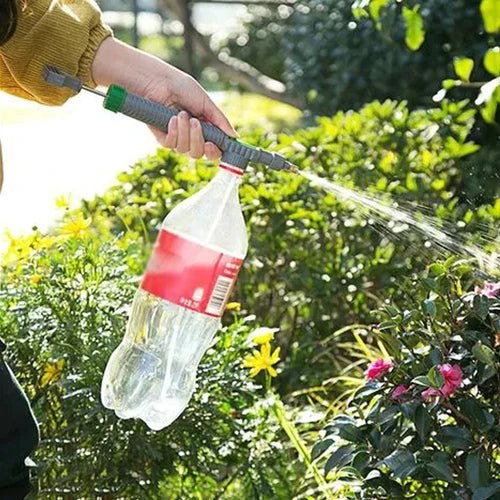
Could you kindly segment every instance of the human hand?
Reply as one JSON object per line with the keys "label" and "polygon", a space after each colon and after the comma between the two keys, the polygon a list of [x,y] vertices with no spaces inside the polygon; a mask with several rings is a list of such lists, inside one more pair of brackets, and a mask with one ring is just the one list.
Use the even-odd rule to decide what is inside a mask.
{"label": "human hand", "polygon": [[150,55],[126,45],[112,38],[107,38],[97,50],[92,69],[93,76],[96,84],[107,86],[113,83],[120,85],[137,94],[157,102],[183,110],[177,117],[170,120],[167,133],[151,128],[153,133],[160,144],[181,153],[187,153],[193,158],[199,158],[204,155],[209,159],[215,159],[222,154],[214,144],[204,141],[200,119],[211,123],[220,128],[227,134],[234,137],[238,135],[225,116],[195,79],[174,67]]}

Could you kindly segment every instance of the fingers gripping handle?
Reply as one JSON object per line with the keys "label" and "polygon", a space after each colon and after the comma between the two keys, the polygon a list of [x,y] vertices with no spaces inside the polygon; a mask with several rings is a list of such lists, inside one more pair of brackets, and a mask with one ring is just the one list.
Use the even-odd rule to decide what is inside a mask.
{"label": "fingers gripping handle", "polygon": [[[124,89],[113,84],[109,89],[104,103],[104,107],[112,111],[119,112],[163,131],[167,131],[169,122],[173,117],[178,115],[179,111],[135,94],[129,93]],[[227,149],[229,141],[228,136],[220,129],[206,122],[201,122],[203,134],[205,140],[213,143],[223,151]]]}

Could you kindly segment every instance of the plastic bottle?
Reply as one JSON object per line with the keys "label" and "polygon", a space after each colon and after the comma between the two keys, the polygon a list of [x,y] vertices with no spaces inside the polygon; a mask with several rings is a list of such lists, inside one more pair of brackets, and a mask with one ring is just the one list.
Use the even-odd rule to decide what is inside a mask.
{"label": "plastic bottle", "polygon": [[208,185],[175,207],[165,219],[141,284],[133,303],[125,336],[108,361],[101,386],[101,398],[104,406],[115,411],[120,418],[141,418],[152,430],[159,430],[169,425],[184,411],[194,391],[197,367],[220,325],[220,319],[248,247],[247,233],[239,201],[238,192],[243,171],[222,162],[218,172]]}

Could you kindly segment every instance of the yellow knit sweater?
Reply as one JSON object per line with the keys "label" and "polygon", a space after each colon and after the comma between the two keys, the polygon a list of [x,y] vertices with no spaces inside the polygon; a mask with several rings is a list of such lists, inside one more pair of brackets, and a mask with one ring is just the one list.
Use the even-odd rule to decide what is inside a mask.
{"label": "yellow knit sweater", "polygon": [[[100,10],[93,0],[27,0],[25,7],[20,9],[20,15],[17,29],[12,39],[0,48],[0,90],[21,97],[49,105],[60,105],[73,95],[70,90],[50,86],[44,82],[42,74],[44,65],[53,65],[65,72],[80,77],[84,83],[92,87],[96,86],[91,73],[91,66],[97,49],[104,39],[111,35],[111,30],[102,23]],[[2,166],[0,149],[0,189],[2,184]]]}

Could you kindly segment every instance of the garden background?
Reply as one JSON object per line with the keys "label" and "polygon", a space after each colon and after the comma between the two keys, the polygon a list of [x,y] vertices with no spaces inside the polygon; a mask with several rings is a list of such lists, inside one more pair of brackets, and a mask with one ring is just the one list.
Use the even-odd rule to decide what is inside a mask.
{"label": "garden background", "polygon": [[[436,224],[459,242],[454,253],[440,247],[432,238],[394,221],[367,214],[357,203],[328,194],[300,177],[251,168],[239,191],[250,238],[249,252],[224,319],[224,326],[200,364],[196,394],[185,413],[168,429],[154,434],[141,421],[121,421],[99,403],[100,380],[108,358],[123,336],[129,308],[163,217],[177,204],[212,179],[217,166],[154,148],[146,130],[126,119],[106,115],[94,97],[80,96],[56,112],[11,100],[1,115],[7,138],[6,186],[1,201],[2,222],[18,230],[6,235],[0,279],[0,335],[9,345],[7,357],[30,399],[41,427],[42,443],[33,458],[37,464],[37,498],[293,499],[341,498],[500,499],[500,308],[498,279],[500,43],[500,5],[494,0],[335,0],[246,5],[187,4],[179,0],[166,0],[123,7],[123,2],[101,2],[116,35],[195,74],[226,111],[246,141],[280,152],[300,167],[414,213],[417,218],[434,217]],[[276,354],[256,376],[244,365],[270,353]],[[475,244],[491,257],[474,258],[460,249]],[[39,211],[29,195],[52,202],[53,208]],[[42,190],[36,177],[47,171],[55,174]],[[58,173],[81,180],[68,190]],[[27,127],[35,147],[20,146]],[[41,135],[44,123],[56,126],[50,137]]]}

